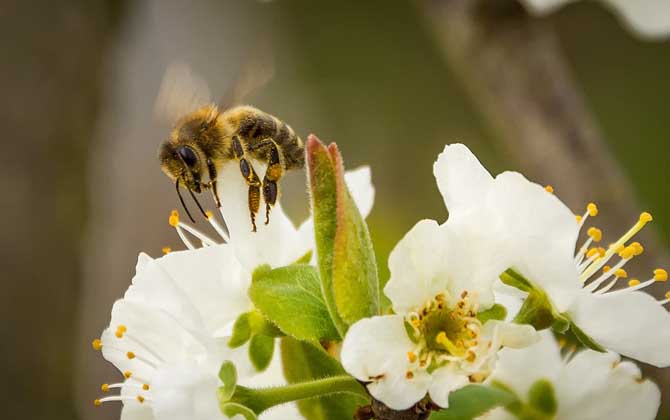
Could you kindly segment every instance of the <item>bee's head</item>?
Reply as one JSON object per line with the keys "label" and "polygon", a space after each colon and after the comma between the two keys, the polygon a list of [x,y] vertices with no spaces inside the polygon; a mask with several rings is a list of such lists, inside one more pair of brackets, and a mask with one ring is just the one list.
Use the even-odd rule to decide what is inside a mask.
{"label": "bee's head", "polygon": [[159,157],[162,169],[164,173],[177,182],[193,192],[200,193],[201,191],[204,158],[202,152],[199,147],[191,142],[187,144],[180,142],[165,141],[161,146],[159,152]]}

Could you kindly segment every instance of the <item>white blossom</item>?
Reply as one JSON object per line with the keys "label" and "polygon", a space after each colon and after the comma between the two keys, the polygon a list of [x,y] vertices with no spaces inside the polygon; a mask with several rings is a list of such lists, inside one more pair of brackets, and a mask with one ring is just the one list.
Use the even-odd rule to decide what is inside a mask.
{"label": "white blossom", "polygon": [[[618,16],[629,29],[641,37],[652,39],[667,38],[670,34],[670,2],[663,0],[601,0],[600,2]],[[566,4],[574,2],[578,0],[520,0],[530,12],[540,15],[548,14],[556,10]]]}
{"label": "white blossom", "polygon": [[[622,361],[616,353],[600,353],[589,350],[582,351],[573,356],[569,351],[567,356],[562,356],[557,342],[550,333],[545,333],[541,341],[529,347],[518,350],[501,349],[498,364],[488,381],[501,383],[510,388],[524,404],[528,404],[528,392],[537,381],[548,381],[553,389],[555,401],[557,405],[553,420],[598,420],[602,419],[617,420],[637,419],[642,420],[654,420],[660,403],[660,391],[655,384],[642,378],[639,368],[631,362]],[[479,420],[513,420],[518,418],[503,408],[498,408],[483,416]]]}
{"label": "white blossom", "polygon": [[602,232],[594,227],[587,229],[586,242],[578,248],[576,246],[580,231],[589,219],[597,215],[598,209],[593,202],[589,204],[585,213],[577,217],[553,194],[543,187],[531,182],[517,172],[504,172],[494,179],[463,144],[446,146],[434,167],[439,187],[450,213],[450,220],[466,220],[480,225],[487,234],[482,240],[511,267],[520,273],[536,287],[547,294],[556,311],[567,315],[572,322],[600,345],[624,355],[658,366],[670,365],[670,318],[664,306],[670,299],[658,300],[640,290],[656,282],[664,282],[668,279],[666,270],[656,269],[647,281],[630,280],[627,288],[613,290],[614,286],[629,275],[622,267],[644,249],[641,244],[630,240],[651,219],[651,215],[643,213],[634,225],[606,249],[591,246],[602,239]]}

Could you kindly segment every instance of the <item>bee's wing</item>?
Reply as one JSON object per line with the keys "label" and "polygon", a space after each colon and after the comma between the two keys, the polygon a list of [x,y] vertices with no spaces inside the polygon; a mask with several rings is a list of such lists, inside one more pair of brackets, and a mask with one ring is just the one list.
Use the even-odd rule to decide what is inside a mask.
{"label": "bee's wing", "polygon": [[163,77],[154,108],[154,115],[159,119],[166,122],[173,123],[179,118],[192,111],[209,103],[212,101],[210,89],[204,79],[195,73],[188,64],[179,61],[175,61],[168,66]]}
{"label": "bee's wing", "polygon": [[220,109],[226,109],[235,105],[239,105],[242,100],[256,90],[261,88],[273,78],[275,71],[273,54],[269,44],[264,44],[257,47],[253,56],[241,65],[234,83],[230,86],[227,92],[222,96],[218,102]]}

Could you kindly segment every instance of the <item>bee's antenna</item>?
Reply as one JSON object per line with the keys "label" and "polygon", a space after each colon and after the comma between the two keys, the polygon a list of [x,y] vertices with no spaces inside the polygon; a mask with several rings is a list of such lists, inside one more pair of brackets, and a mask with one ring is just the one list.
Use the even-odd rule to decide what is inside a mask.
{"label": "bee's antenna", "polygon": [[177,179],[175,184],[177,193],[183,208],[190,219],[193,223],[196,223],[195,219],[193,218],[188,209],[180,192],[179,185],[179,179]]}
{"label": "bee's antenna", "polygon": [[192,198],[201,212],[205,219],[208,219],[207,213],[206,213],[201,205],[197,199],[195,195],[191,189],[188,189],[189,192]]}

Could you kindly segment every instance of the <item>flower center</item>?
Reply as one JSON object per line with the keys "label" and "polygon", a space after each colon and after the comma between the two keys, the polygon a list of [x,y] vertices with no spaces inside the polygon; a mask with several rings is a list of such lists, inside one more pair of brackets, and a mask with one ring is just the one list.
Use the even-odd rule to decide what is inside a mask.
{"label": "flower center", "polygon": [[418,367],[431,371],[449,363],[460,362],[468,363],[474,362],[477,357],[477,353],[482,323],[476,318],[477,306],[476,299],[465,290],[456,302],[451,305],[447,303],[448,297],[444,294],[439,294],[432,300],[426,303],[418,312],[410,313],[407,317],[408,333],[410,337],[417,345],[417,351],[408,353],[408,358],[411,364],[417,363]]}

